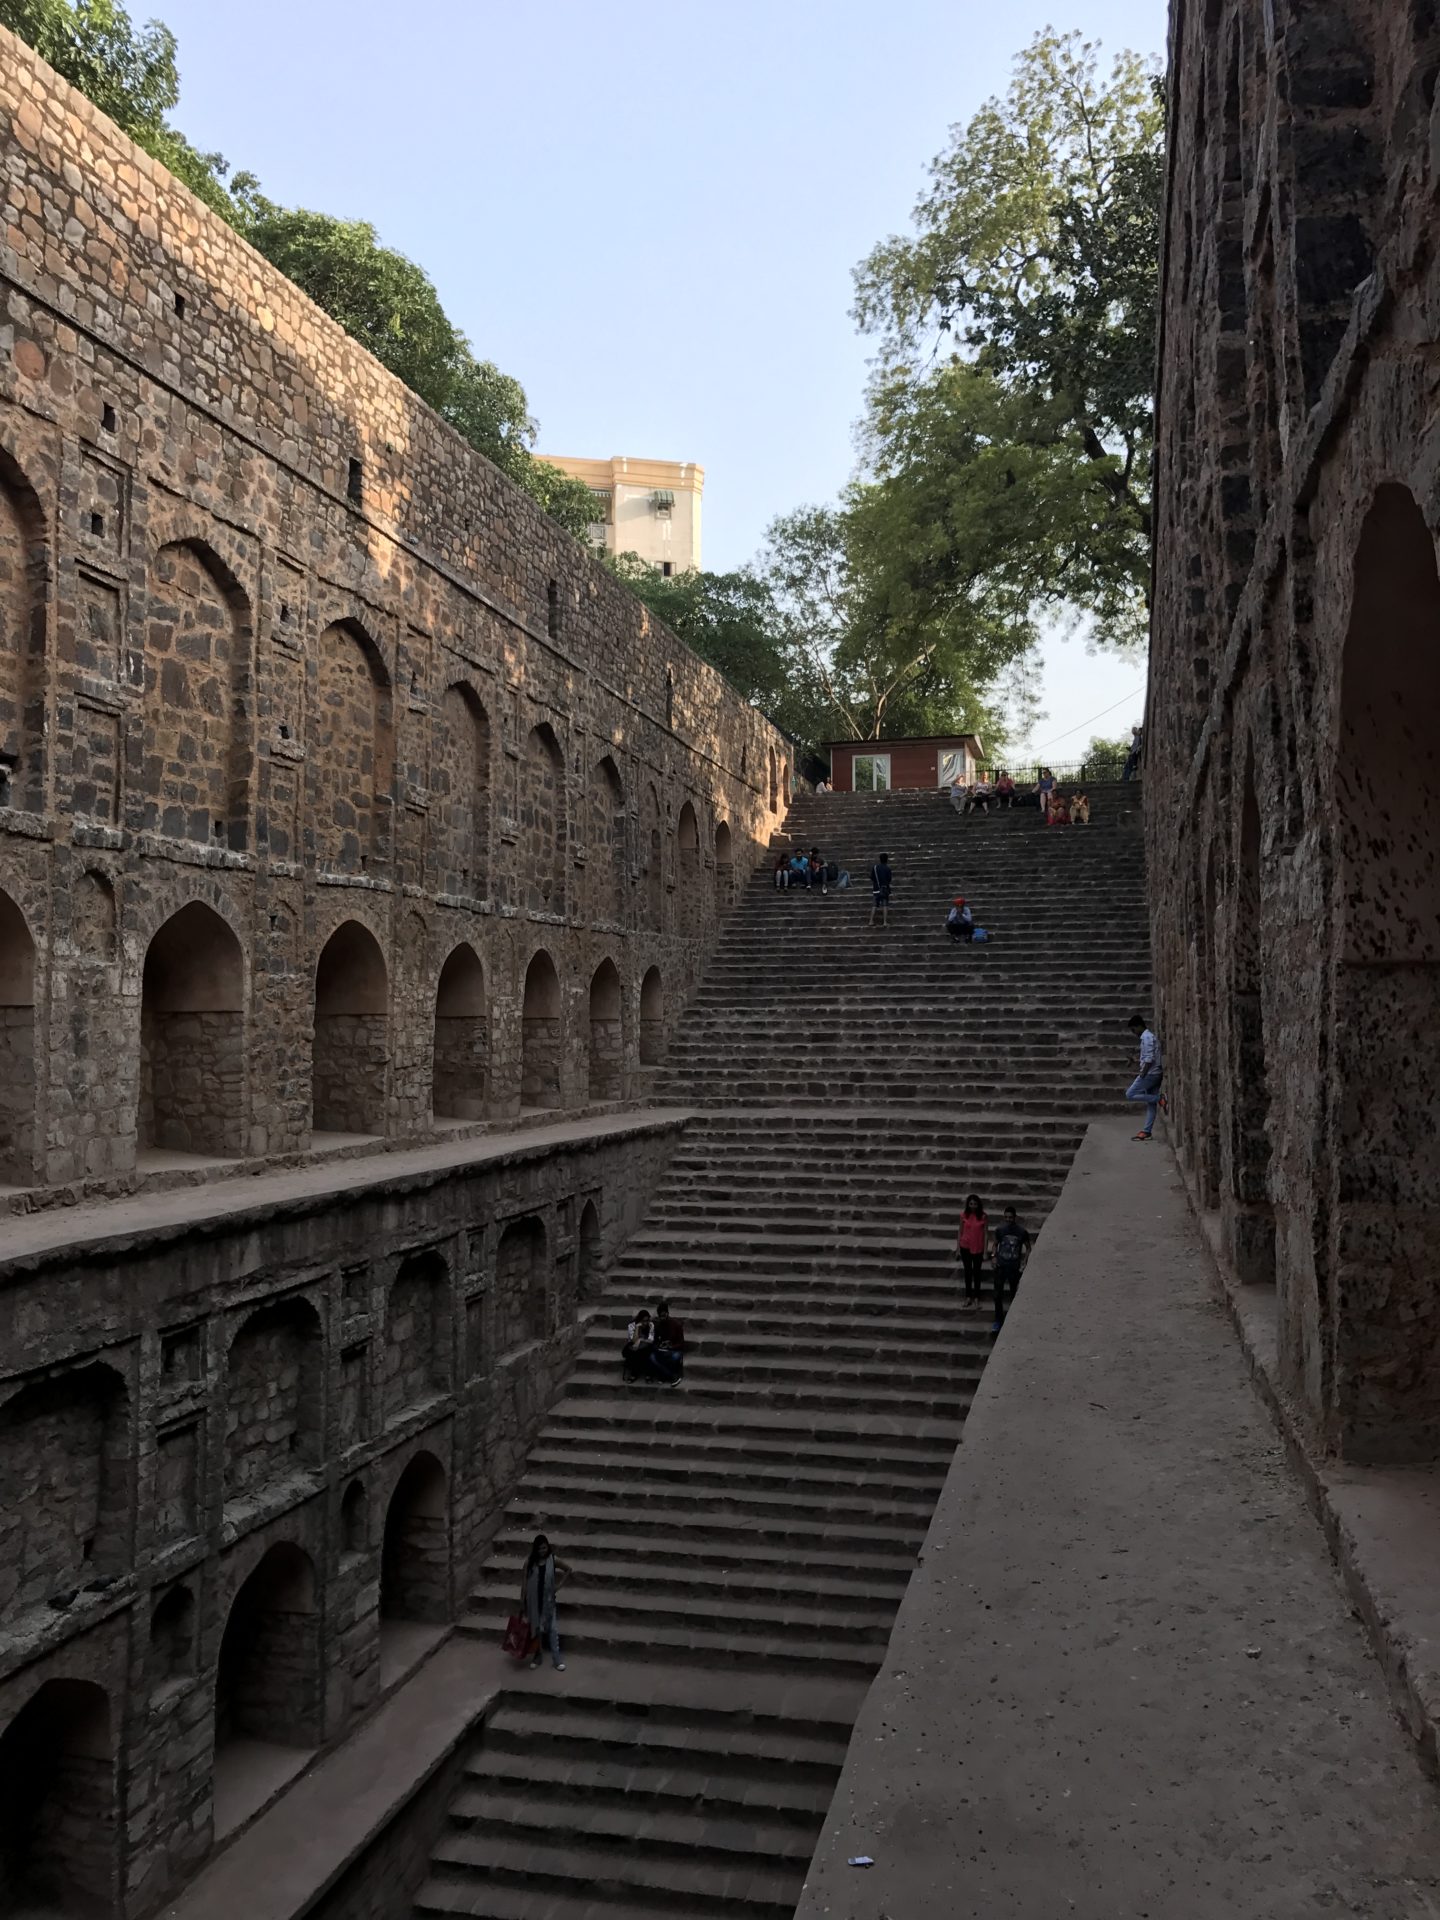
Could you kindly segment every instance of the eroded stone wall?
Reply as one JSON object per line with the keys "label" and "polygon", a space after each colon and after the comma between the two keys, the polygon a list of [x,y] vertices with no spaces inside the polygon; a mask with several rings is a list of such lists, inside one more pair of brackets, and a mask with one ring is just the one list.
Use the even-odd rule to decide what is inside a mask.
{"label": "eroded stone wall", "polygon": [[[588,982],[606,959],[617,967],[637,1038],[639,980],[658,966],[672,1016],[682,1006],[729,897],[714,884],[717,839],[740,848],[741,877],[785,805],[764,779],[782,743],[763,718],[667,633],[615,580],[207,210],[0,29],[0,953],[6,1098],[0,1105],[0,1180],[22,1186],[131,1182],[147,1148],[251,1159],[304,1154],[314,1129],[424,1139],[437,1113],[435,1024],[441,972],[463,945],[483,969],[485,1043],[445,1052],[438,1092],[448,1120],[512,1117],[523,1107],[523,981],[537,951],[547,952],[562,986],[544,1077],[547,1106],[576,1107],[588,1098]],[[223,1086],[224,1127],[197,1125],[183,1095],[158,1119],[142,1043],[147,952],[173,915],[202,902],[233,939],[243,989],[241,1017],[245,1080]],[[343,1059],[315,1037],[317,964],[329,938],[349,922],[370,933],[381,960],[383,1022]],[[38,956],[23,1000],[3,992],[8,949],[29,941]],[[604,1098],[634,1098],[646,1085],[634,1043]]]}
{"label": "eroded stone wall", "polygon": [[[139,1916],[190,1875],[212,1846],[215,1790],[235,1738],[311,1747],[337,1739],[379,1698],[381,1637],[388,1621],[453,1621],[500,1517],[516,1473],[580,1341],[577,1299],[640,1215],[679,1134],[673,1121],[567,1146],[529,1149],[277,1202],[198,1195],[190,1223],[160,1232],[116,1232],[76,1254],[57,1229],[48,1250],[0,1264],[0,1780],[25,1780],[34,1832],[68,1831],[80,1777],[105,1783],[87,1839],[53,1896],[58,1904],[113,1885],[97,1912]],[[12,1844],[0,1825],[0,1888],[53,1878],[54,1850]],[[71,1737],[49,1687],[89,1689],[82,1731]]]}
{"label": "eroded stone wall", "polygon": [[1246,1283],[1274,1291],[1281,1372],[1323,1444],[1360,1461],[1432,1460],[1440,1451],[1440,1023],[1440,579],[1435,558],[1440,505],[1432,362],[1440,327],[1440,121],[1434,112],[1440,17],[1431,5],[1378,8],[1352,0],[1174,0],[1158,454],[1155,602],[1145,773],[1155,961],[1173,1133],[1204,1205],[1219,1209],[1226,1255]]}

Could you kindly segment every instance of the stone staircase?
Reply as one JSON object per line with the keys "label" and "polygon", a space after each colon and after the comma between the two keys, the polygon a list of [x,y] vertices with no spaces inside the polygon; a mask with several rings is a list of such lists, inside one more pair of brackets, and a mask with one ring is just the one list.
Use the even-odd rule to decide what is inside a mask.
{"label": "stone staircase", "polygon": [[[1140,833],[1118,819],[1139,800],[1130,788],[1097,791],[1091,829],[1043,830],[1035,813],[960,819],[941,795],[835,796],[795,802],[786,832],[850,867],[851,892],[777,895],[763,872],[738,904],[656,1082],[663,1099],[699,1108],[589,1321],[582,1355],[535,1449],[471,1601],[473,1631],[493,1637],[514,1604],[529,1539],[543,1527],[575,1572],[560,1601],[567,1675],[517,1673],[484,1726],[416,1901],[416,1914],[523,1920],[790,1916],[865,1687],[875,1671],[992,1342],[990,1306],[966,1307],[953,1273],[954,1224],[966,1189],[1039,1228],[1059,1192],[1089,1113],[1114,1104],[1132,1068],[1125,1017],[1147,1000],[1148,966]],[[692,1342],[681,1389],[621,1385],[618,1350],[632,1309],[671,1297]],[[945,905],[963,890],[995,937],[985,948],[955,948],[942,930]],[[898,875],[889,930],[869,930],[868,865],[884,845]]]}

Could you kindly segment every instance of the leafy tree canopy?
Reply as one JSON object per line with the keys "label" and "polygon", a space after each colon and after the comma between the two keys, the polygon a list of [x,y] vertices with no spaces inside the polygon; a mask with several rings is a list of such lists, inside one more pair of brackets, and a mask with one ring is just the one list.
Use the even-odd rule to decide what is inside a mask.
{"label": "leafy tree canopy", "polygon": [[0,0],[0,18],[139,144],[240,232],[335,320],[573,534],[582,536],[594,513],[588,488],[533,455],[536,430],[521,383],[475,355],[466,337],[450,323],[429,276],[404,256],[381,245],[371,224],[277,205],[262,195],[252,174],[232,174],[223,156],[195,149],[166,118],[180,97],[175,35],[157,20],[138,27],[114,0]]}
{"label": "leafy tree canopy", "polygon": [[[864,444],[893,490],[925,470],[912,457],[918,438],[941,444],[966,413],[1014,475],[1017,551],[993,544],[987,568],[1033,579],[1036,552],[1023,531],[1031,498],[1051,544],[1051,564],[1040,593],[1096,616],[1100,639],[1127,645],[1141,632],[1148,565],[1152,418],[1151,396],[1163,164],[1163,113],[1155,77],[1137,55],[1122,53],[1102,76],[1097,48],[1077,35],[1045,32],[1021,54],[1007,96],[987,102],[932,164],[930,186],[915,208],[915,232],[883,241],[856,272],[856,318],[880,343]],[[980,381],[945,377],[968,366],[1017,408],[1002,422]],[[949,563],[959,576],[971,572],[971,555],[958,550]],[[927,427],[923,417],[932,406],[941,417]]]}
{"label": "leafy tree canopy", "polygon": [[827,736],[829,704],[811,660],[796,642],[768,581],[749,568],[722,574],[692,569],[669,577],[631,552],[607,558],[607,563],[632,591],[692,649],[724,675],[739,693],[799,740],[810,743]]}

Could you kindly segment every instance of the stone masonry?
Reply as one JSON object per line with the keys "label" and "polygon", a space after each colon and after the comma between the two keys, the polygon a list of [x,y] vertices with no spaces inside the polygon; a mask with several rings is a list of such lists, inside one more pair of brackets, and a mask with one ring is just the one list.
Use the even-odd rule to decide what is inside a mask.
{"label": "stone masonry", "polygon": [[788,743],[494,470],[80,97],[0,29],[0,1897],[0,1910],[147,1914],[246,1812],[241,1759],[286,1773],[365,1714],[475,1577],[527,1449],[580,1341],[579,1313],[669,1159],[679,1120],[631,1116],[724,915],[786,805]]}
{"label": "stone masonry", "polygon": [[[656,971],[665,1023],[674,1020],[733,888],[783,811],[785,741],[607,574],[294,288],[8,35],[0,33],[0,1056],[0,1182],[22,1187],[128,1184],[153,1150],[260,1161],[306,1152],[315,1132],[411,1141],[450,1123],[640,1092],[641,980]],[[592,980],[609,1006],[599,1058],[590,1062]],[[437,1004],[459,962],[462,1007]]]}
{"label": "stone masonry", "polygon": [[1280,1388],[1320,1450],[1370,1465],[1433,1461],[1440,1452],[1440,1077],[1436,1071],[1440,1010],[1440,464],[1434,343],[1440,335],[1440,119],[1435,112],[1440,10],[1429,0],[1382,8],[1345,0],[1174,0],[1158,445],[1155,606],[1146,773],[1154,954],[1175,1141],[1203,1209],[1216,1209],[1225,1256],[1239,1284],[1273,1297]]}

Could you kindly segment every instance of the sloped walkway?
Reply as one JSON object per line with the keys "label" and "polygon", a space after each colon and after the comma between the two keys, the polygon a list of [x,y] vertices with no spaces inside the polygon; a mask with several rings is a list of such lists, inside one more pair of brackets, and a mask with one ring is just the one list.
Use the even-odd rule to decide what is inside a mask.
{"label": "sloped walkway", "polygon": [[1311,1920],[1319,1913],[1397,1920],[1440,1917],[1440,1797],[1403,1733],[1217,1296],[1213,1273],[1168,1153],[1132,1145],[1123,1120],[1092,1126],[984,1376],[880,1675],[868,1696],[796,1920],[921,1920],[939,1914],[1006,1920]]}

